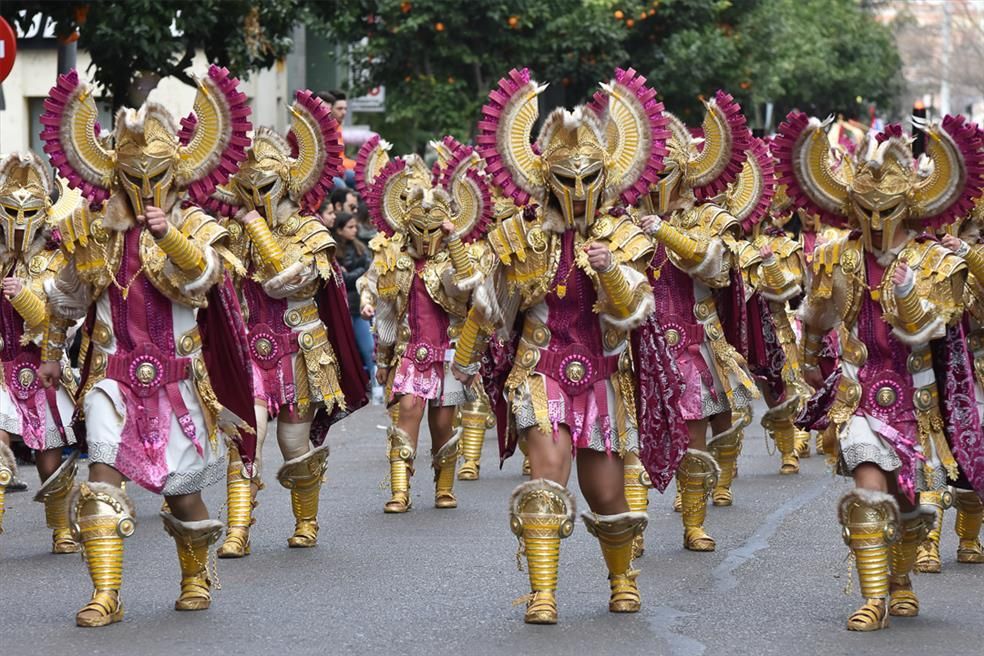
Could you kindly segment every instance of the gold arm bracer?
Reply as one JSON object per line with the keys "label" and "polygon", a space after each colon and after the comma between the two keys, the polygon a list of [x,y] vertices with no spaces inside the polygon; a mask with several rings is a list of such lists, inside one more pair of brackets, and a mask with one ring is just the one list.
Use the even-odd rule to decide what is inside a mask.
{"label": "gold arm bracer", "polygon": [[447,241],[448,249],[450,258],[455,271],[455,279],[459,281],[468,279],[474,275],[475,270],[470,258],[465,247],[460,238],[457,234],[452,234]]}
{"label": "gold arm bracer", "polygon": [[907,332],[911,334],[917,333],[929,323],[931,319],[930,315],[922,305],[915,286],[913,286],[905,296],[896,295],[896,301],[899,318],[902,323],[902,328]]}
{"label": "gold arm bracer", "polygon": [[598,273],[601,285],[608,297],[609,307],[616,318],[623,319],[632,315],[635,297],[626,277],[617,264],[613,263],[609,269]]}
{"label": "gold arm bracer", "polygon": [[260,216],[243,225],[263,264],[272,268],[278,274],[284,270],[283,258],[284,254],[283,250],[276,241],[266,221]]}
{"label": "gold arm bracer", "polygon": [[979,284],[984,284],[984,251],[984,246],[971,246],[969,250],[964,257],[964,259],[970,271],[974,276],[978,280]]}
{"label": "gold arm bracer", "polygon": [[177,229],[169,225],[164,236],[156,240],[157,244],[180,270],[198,275],[204,273],[206,266],[206,258],[203,250],[189,239]]}
{"label": "gold arm bracer", "polygon": [[820,334],[812,331],[809,326],[805,326],[803,340],[803,365],[809,367],[814,367],[818,365],[823,336]]}
{"label": "gold arm bracer", "polygon": [[35,293],[25,286],[14,297],[10,299],[11,304],[26,322],[29,328],[36,328],[40,326],[44,323],[46,310],[44,301]]}
{"label": "gold arm bracer", "polygon": [[767,292],[777,295],[781,294],[785,289],[787,285],[786,279],[783,273],[783,269],[777,258],[773,257],[771,260],[762,262],[761,267],[763,272],[762,281],[766,288]]}
{"label": "gold arm bracer", "polygon": [[473,368],[481,354],[480,345],[484,344],[486,331],[483,329],[482,322],[474,308],[469,312],[462,326],[460,335],[455,348],[454,364],[459,370],[467,372]]}
{"label": "gold arm bracer", "polygon": [[700,243],[694,238],[666,222],[662,222],[652,236],[686,262],[699,262],[701,253]]}
{"label": "gold arm bracer", "polygon": [[51,317],[46,324],[42,339],[41,350],[41,357],[42,361],[60,361],[63,354],[69,322],[63,319]]}

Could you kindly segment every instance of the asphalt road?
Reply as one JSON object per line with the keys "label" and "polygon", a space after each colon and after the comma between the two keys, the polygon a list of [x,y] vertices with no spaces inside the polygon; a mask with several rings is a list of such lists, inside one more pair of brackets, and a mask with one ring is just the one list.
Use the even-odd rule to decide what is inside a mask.
{"label": "asphalt road", "polygon": [[[126,613],[123,623],[100,629],[76,629],[73,614],[87,600],[91,586],[78,556],[51,556],[41,506],[31,501],[32,493],[9,494],[4,535],[0,536],[0,653],[29,656],[36,654],[360,654],[631,654],[884,654],[979,653],[984,626],[984,566],[956,565],[952,513],[947,514],[943,539],[944,573],[915,578],[923,609],[919,618],[894,620],[889,630],[868,634],[849,633],[842,627],[859,599],[855,583],[849,595],[843,591],[853,579],[835,517],[835,501],[851,484],[833,475],[820,457],[805,460],[799,476],[778,476],[778,456],[770,456],[758,426],[748,429],[732,508],[709,510],[707,528],[719,543],[716,553],[700,554],[683,551],[680,518],[670,510],[671,497],[652,494],[646,554],[638,561],[644,609],[637,615],[608,614],[606,573],[597,543],[580,524],[563,544],[559,590],[560,624],[553,627],[528,627],[513,600],[528,592],[526,575],[516,570],[516,540],[508,529],[507,499],[520,478],[518,458],[499,470],[491,433],[483,458],[482,481],[458,484],[459,509],[434,510],[430,472],[422,461],[414,484],[415,510],[404,516],[384,515],[386,463],[381,408],[364,409],[332,430],[328,481],[322,492],[320,544],[312,550],[287,549],[286,540],[293,527],[288,494],[270,476],[279,459],[274,439],[267,441],[268,487],[261,495],[251,557],[219,561],[219,583],[211,610],[197,613],[173,612],[179,577],[173,543],[164,533],[157,515],[160,499],[131,485],[140,526],[126,544],[123,596]],[[217,485],[206,492],[213,514],[224,504],[224,488]],[[37,475],[25,468],[22,475],[36,491]]]}

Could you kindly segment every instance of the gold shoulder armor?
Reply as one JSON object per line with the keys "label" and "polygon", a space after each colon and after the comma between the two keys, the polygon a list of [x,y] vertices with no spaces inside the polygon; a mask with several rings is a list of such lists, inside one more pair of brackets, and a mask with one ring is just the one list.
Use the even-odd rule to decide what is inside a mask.
{"label": "gold shoulder armor", "polygon": [[335,242],[326,226],[317,218],[313,216],[301,216],[299,225],[294,236],[295,240],[303,244],[313,255],[324,251],[333,251],[335,247]]}
{"label": "gold shoulder armor", "polygon": [[102,219],[100,214],[94,213],[84,203],[77,206],[73,212],[57,224],[62,246],[69,254],[74,253],[77,247],[87,247],[90,239],[102,243],[108,239],[108,235],[102,226]]}
{"label": "gold shoulder armor", "polygon": [[631,219],[627,214],[621,217],[604,217],[611,221],[612,227],[607,236],[610,247],[617,260],[621,263],[640,262],[648,262],[652,255],[655,247],[652,241]]}
{"label": "gold shoulder armor", "polygon": [[525,261],[528,251],[541,252],[546,249],[547,243],[546,236],[540,227],[538,223],[528,224],[519,213],[502,221],[497,226],[490,230],[487,239],[496,256],[506,265],[510,265],[514,256],[520,262]]}
{"label": "gold shoulder armor", "polygon": [[792,256],[803,249],[802,243],[793,239],[786,235],[776,235],[768,238],[766,243],[770,246],[778,259],[785,260]]}
{"label": "gold shoulder armor", "polygon": [[700,223],[705,226],[705,230],[708,236],[716,237],[720,237],[727,233],[737,230],[740,226],[739,221],[730,213],[724,209],[714,204],[707,203],[700,206]]}
{"label": "gold shoulder armor", "polygon": [[209,215],[199,208],[192,206],[183,210],[183,218],[180,230],[185,236],[202,245],[211,245],[230,236],[229,230]]}
{"label": "gold shoulder armor", "polygon": [[373,266],[382,274],[391,271],[396,265],[402,249],[402,236],[397,234],[390,238],[380,231],[369,243],[369,247],[373,252]]}
{"label": "gold shoulder armor", "polygon": [[745,272],[749,272],[763,261],[758,247],[750,241],[743,239],[730,239],[727,235],[723,238],[725,242],[736,256],[739,268]]}

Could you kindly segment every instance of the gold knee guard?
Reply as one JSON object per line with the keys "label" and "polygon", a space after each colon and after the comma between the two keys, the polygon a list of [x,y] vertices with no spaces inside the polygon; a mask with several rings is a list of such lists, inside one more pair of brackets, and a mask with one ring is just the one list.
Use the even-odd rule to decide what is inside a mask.
{"label": "gold knee guard", "polygon": [[865,600],[864,604],[852,614],[848,621],[847,628],[854,631],[874,631],[887,626],[888,620],[887,600],[889,592],[889,559],[890,547],[899,537],[900,520],[898,506],[894,498],[880,492],[861,489],[856,489],[843,496],[839,503],[838,512],[843,529],[843,538],[855,558],[862,596]]}
{"label": "gold knee guard", "polygon": [[240,558],[250,554],[250,530],[255,521],[253,514],[255,504],[252,488],[254,480],[248,477],[235,446],[230,446],[227,473],[227,533],[224,541],[217,551],[218,558]]}
{"label": "gold knee guard", "polygon": [[413,465],[415,454],[408,434],[394,425],[390,427],[388,434],[388,454],[390,466],[390,475],[391,497],[384,507],[384,513],[405,513],[413,506],[410,494],[410,482],[413,472]]}
{"label": "gold knee guard", "polygon": [[47,528],[52,529],[52,553],[56,554],[77,553],[81,550],[81,546],[72,534],[68,517],[68,498],[75,484],[75,478],[77,471],[77,452],[73,452],[42,485],[34,499],[44,504]]}
{"label": "gold knee guard", "polygon": [[[643,513],[647,512],[649,503],[648,492],[652,485],[649,475],[639,460],[637,455],[630,452],[624,456],[624,492],[630,511]],[[638,558],[644,554],[644,533],[640,531],[633,541],[633,558]]]}
{"label": "gold knee guard", "polygon": [[175,540],[181,573],[180,594],[174,605],[176,610],[183,611],[204,610],[210,606],[212,581],[208,573],[209,547],[216,542],[221,535],[223,524],[216,520],[180,521],[168,513],[161,513],[165,531]]}
{"label": "gold knee guard", "polygon": [[630,568],[633,557],[633,544],[636,537],[641,536],[648,522],[646,512],[630,512],[613,515],[597,515],[593,513],[583,513],[582,518],[589,533],[597,537],[608,569],[611,592],[609,610],[617,613],[638,612],[641,606],[641,598],[636,582],[638,571]]}
{"label": "gold knee guard", "polygon": [[904,516],[900,518],[899,538],[891,547],[891,561],[889,614],[893,616],[912,617],[918,615],[919,607],[918,599],[913,591],[910,576],[916,561],[918,548],[925,540],[935,518],[935,509],[930,506],[925,506],[913,512],[911,516]]}
{"label": "gold knee guard", "polygon": [[457,501],[453,491],[453,486],[455,478],[455,468],[459,454],[460,430],[448,442],[443,445],[433,457],[432,466],[434,470],[435,488],[435,508],[448,509],[457,507]]}
{"label": "gold knee guard", "polygon": [[5,494],[6,488],[14,478],[17,472],[16,460],[12,451],[5,443],[0,442],[0,534],[3,534],[3,521],[5,510]]}
{"label": "gold knee guard", "polygon": [[510,525],[520,544],[520,552],[526,555],[531,590],[524,619],[527,624],[555,624],[557,620],[556,590],[558,574],[560,540],[572,534],[575,509],[574,499],[565,487],[545,479],[534,479],[518,486],[512,494],[510,501]]}
{"label": "gold knee guard", "polygon": [[793,419],[799,407],[799,396],[793,395],[780,404],[768,410],[762,417],[761,424],[774,440],[777,449],[781,457],[780,474],[795,474],[799,472],[799,459],[796,448],[796,429],[793,423]]}
{"label": "gold knee guard", "polygon": [[480,396],[474,400],[462,405],[460,410],[461,432],[461,451],[463,462],[457,474],[458,480],[478,480],[480,476],[480,462],[486,431],[495,426],[495,417],[490,411],[488,403]]}
{"label": "gold knee guard", "polygon": [[277,478],[282,486],[290,490],[292,511],[295,518],[295,529],[293,534],[288,540],[289,547],[304,548],[316,546],[319,527],[317,519],[320,491],[327,467],[328,445],[324,444],[298,457],[287,461],[277,473]]}
{"label": "gold knee guard", "polygon": [[955,525],[955,530],[959,538],[957,561],[961,563],[971,563],[975,564],[984,563],[984,549],[979,538],[984,517],[984,507],[979,496],[975,492],[958,490],[954,496],[954,504],[958,510]]}
{"label": "gold knee guard", "polygon": [[733,502],[733,495],[731,487],[737,468],[738,457],[741,451],[744,424],[740,423],[734,425],[724,432],[711,438],[709,442],[708,449],[720,467],[720,473],[717,484],[712,492],[712,501],[715,506],[731,506]]}
{"label": "gold knee guard", "polygon": [[681,511],[684,530],[684,547],[689,550],[706,552],[715,550],[715,541],[704,531],[704,524],[708,497],[716,484],[721,471],[710,453],[694,449],[688,449],[677,472],[678,481],[681,497]]}
{"label": "gold knee guard", "polygon": [[93,482],[83,482],[73,491],[69,501],[70,520],[76,539],[81,543],[84,557],[94,589],[90,600],[76,615],[76,625],[86,627],[98,627],[121,621],[123,615],[123,606],[119,596],[122,580],[123,558],[123,539],[133,534],[136,526],[132,504],[127,496],[121,489],[109,484]]}
{"label": "gold knee guard", "polygon": [[917,548],[914,570],[921,573],[939,573],[941,569],[941,561],[939,548],[944,512],[952,503],[952,494],[948,491],[930,491],[920,493],[920,505],[932,507],[934,514],[934,520],[923,543]]}

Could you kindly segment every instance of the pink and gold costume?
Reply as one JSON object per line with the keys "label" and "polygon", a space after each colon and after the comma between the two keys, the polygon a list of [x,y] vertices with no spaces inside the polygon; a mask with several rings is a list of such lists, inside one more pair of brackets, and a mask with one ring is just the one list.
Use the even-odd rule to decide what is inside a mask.
{"label": "pink and gold costume", "polygon": [[[237,339],[232,323],[210,322],[208,336],[198,329],[204,307],[214,319],[225,310],[211,291],[223,279],[226,231],[199,207],[184,202],[189,187],[206,193],[225,180],[244,155],[249,110],[228,71],[213,66],[200,82],[194,110],[200,121],[190,142],[180,144],[176,122],[167,110],[151,101],[138,110],[124,108],[117,114],[112,151],[94,137],[96,110],[90,87],[80,82],[76,71],[61,77],[45,104],[43,141],[54,167],[90,201],[58,225],[67,264],[45,285],[50,319],[42,343],[42,360],[59,360],[67,326],[85,316],[88,345],[78,396],[79,409],[85,420],[90,466],[101,464],[151,491],[170,497],[195,494],[224,475],[224,432],[239,439],[242,422],[227,415],[217,395],[233,384],[226,370],[213,389],[209,368],[241,366],[242,362],[217,362],[202,347],[203,337],[218,343]],[[132,505],[123,490],[110,483],[91,480],[74,491],[69,508],[88,563],[94,589],[92,600],[76,615],[79,626],[100,626],[123,619],[119,592],[122,570],[122,539],[134,531]],[[185,611],[209,606],[210,582],[205,567],[208,547],[218,536],[222,525],[214,520],[182,521],[170,513],[162,513],[166,531],[175,538],[182,572],[181,593],[175,607]],[[157,238],[140,224],[149,207],[159,208],[167,219],[164,233]],[[230,326],[229,336],[216,332],[221,326]]]}
{"label": "pink and gold costume", "polygon": [[979,415],[973,407],[973,373],[960,323],[968,264],[918,229],[939,227],[965,215],[982,191],[981,169],[984,159],[976,127],[957,117],[946,117],[941,124],[926,124],[928,162],[918,167],[897,125],[869,139],[835,176],[827,161],[825,124],[794,111],[786,118],[774,143],[779,172],[796,207],[807,207],[828,224],[850,223],[859,229],[821,245],[814,255],[812,288],[803,309],[805,367],[816,367],[822,336],[838,327],[840,366],[808,408],[803,425],[832,426],[839,438],[839,468],[843,473],[882,472],[896,496],[860,486],[843,497],[838,508],[846,542],[856,557],[864,604],[848,619],[849,630],[869,631],[885,627],[889,616],[915,616],[920,608],[909,577],[918,547],[933,523],[934,508],[918,505],[918,492],[939,490],[962,474],[973,488],[984,491]]}

